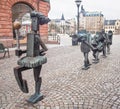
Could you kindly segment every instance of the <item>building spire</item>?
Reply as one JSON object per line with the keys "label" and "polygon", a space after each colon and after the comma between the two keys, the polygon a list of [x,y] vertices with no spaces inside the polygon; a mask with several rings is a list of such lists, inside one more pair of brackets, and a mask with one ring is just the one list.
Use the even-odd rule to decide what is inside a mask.
{"label": "building spire", "polygon": [[63,13],[61,19],[61,20],[65,20],[64,15]]}
{"label": "building spire", "polygon": [[81,12],[79,12],[83,14],[83,15],[84,17],[86,12],[85,9],[83,7],[83,5],[81,5]]}

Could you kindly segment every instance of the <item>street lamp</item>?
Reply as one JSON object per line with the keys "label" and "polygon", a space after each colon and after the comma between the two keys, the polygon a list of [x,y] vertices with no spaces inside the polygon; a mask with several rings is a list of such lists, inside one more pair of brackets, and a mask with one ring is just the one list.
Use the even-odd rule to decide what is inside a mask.
{"label": "street lamp", "polygon": [[80,0],[76,0],[75,2],[77,6],[78,11],[77,12],[77,34],[79,31],[79,7],[82,1]]}

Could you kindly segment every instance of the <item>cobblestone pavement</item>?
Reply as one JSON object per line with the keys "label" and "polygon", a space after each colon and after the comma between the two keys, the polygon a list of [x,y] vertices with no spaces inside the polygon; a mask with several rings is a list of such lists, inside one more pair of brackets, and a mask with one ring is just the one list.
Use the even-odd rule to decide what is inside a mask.
{"label": "cobblestone pavement", "polygon": [[[13,68],[18,65],[16,63],[18,59],[18,57],[14,56],[14,51],[10,52],[11,56],[10,58],[0,59],[0,109],[120,109],[120,50],[120,36],[114,36],[113,44],[111,48],[111,54],[106,57],[108,58],[102,58],[102,56],[100,56],[100,62],[97,64],[92,64],[89,70],[85,71],[81,70],[81,68],[83,64],[83,55],[80,51],[79,46],[73,46],[59,47],[51,48],[47,51],[47,55],[48,62],[44,65],[43,66],[41,73],[42,81],[41,92],[44,96],[43,100],[33,105],[26,102],[26,101],[34,92],[34,81],[33,74],[32,70],[28,70],[24,72],[23,73],[23,77],[27,80],[29,87],[29,91],[31,91],[27,94],[22,93],[19,89],[13,74]],[[90,54],[90,62],[92,63],[92,51]]]}

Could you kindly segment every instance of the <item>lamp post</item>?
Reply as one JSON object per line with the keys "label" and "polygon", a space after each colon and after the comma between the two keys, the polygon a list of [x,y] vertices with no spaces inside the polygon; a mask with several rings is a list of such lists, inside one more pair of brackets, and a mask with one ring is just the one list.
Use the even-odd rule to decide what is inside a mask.
{"label": "lamp post", "polygon": [[82,1],[80,0],[76,0],[75,2],[77,6],[78,11],[77,12],[77,34],[79,31],[79,8]]}

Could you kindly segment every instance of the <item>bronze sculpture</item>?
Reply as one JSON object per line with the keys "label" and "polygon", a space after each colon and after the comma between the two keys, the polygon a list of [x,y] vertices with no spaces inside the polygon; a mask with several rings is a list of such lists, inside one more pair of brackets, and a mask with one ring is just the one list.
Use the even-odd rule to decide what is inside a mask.
{"label": "bronze sculpture", "polygon": [[[91,50],[93,51],[93,57],[96,59],[92,59],[95,61],[92,63],[98,63],[99,61],[99,57],[98,59],[99,55],[100,52],[103,52],[103,50],[105,50],[104,47],[105,46],[104,43],[105,39],[102,34],[101,32],[96,32],[96,34],[93,39],[92,44],[92,46],[95,48]],[[104,52],[105,54],[106,52],[107,51]]]}
{"label": "bronze sculpture", "polygon": [[[43,95],[40,92],[40,90],[42,79],[40,76],[39,78],[42,66],[43,63],[44,65],[47,61],[47,58],[42,55],[45,55],[45,53],[43,52],[47,51],[47,47],[45,45],[42,41],[39,34],[38,33],[39,29],[39,25],[43,25],[48,23],[50,20],[49,18],[45,16],[42,13],[34,11],[30,13],[31,19],[32,19],[32,23],[31,27],[32,33],[28,33],[27,36],[27,49],[25,50],[21,50],[19,47],[16,51],[15,49],[16,56],[20,56],[19,57],[24,53],[26,53],[26,56],[21,58],[22,59],[19,59],[17,63],[18,63],[19,66],[14,68],[14,74],[19,87],[24,93],[28,93],[28,89],[27,82],[26,80],[23,80],[22,75],[22,71],[28,70],[29,69],[33,69],[34,74],[35,86],[35,92],[27,101],[31,103],[35,103],[38,102],[38,101],[43,99]],[[17,29],[19,28],[16,28],[14,25],[14,29]],[[41,50],[40,48],[40,44],[42,48]]]}
{"label": "bronze sculpture", "polygon": [[103,56],[104,58],[107,57],[106,54],[107,40],[107,34],[106,34],[104,29],[102,29],[100,36],[101,34],[100,38],[101,36],[103,40],[101,41],[103,44]]}
{"label": "bronze sculpture", "polygon": [[98,39],[99,35],[98,31],[95,36],[92,38],[91,45],[95,48],[97,49],[95,50],[91,50],[93,51],[93,55],[94,59],[93,58],[93,63],[98,63],[99,61],[99,57],[98,59],[99,53],[99,48],[98,50],[99,43]]}
{"label": "bronze sculpture", "polygon": [[110,45],[112,45],[112,41],[113,33],[111,30],[109,30],[107,36],[108,40],[107,41],[107,53],[110,54]]}
{"label": "bronze sculpture", "polygon": [[89,58],[90,47],[91,49],[90,40],[90,34],[88,34],[85,30],[84,32],[79,34],[78,37],[78,42],[81,42],[81,52],[83,53],[84,57],[84,65],[82,69],[85,70],[89,69],[91,64],[90,64],[89,60],[88,56]]}

